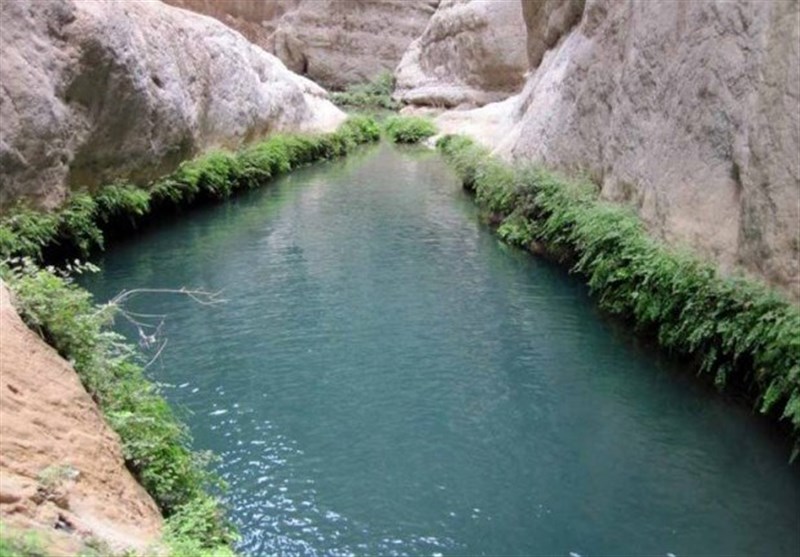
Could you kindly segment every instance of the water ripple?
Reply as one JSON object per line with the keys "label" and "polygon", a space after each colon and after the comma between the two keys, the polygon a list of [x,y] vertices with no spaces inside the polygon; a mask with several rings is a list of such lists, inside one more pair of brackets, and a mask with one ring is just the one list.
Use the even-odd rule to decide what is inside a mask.
{"label": "water ripple", "polygon": [[227,501],[243,536],[239,548],[250,555],[518,555],[677,554],[796,555],[800,550],[800,478],[785,462],[787,448],[744,409],[711,393],[600,318],[580,284],[563,271],[502,245],[482,226],[449,170],[436,157],[380,148],[363,157],[302,170],[273,187],[170,224],[106,254],[102,275],[90,279],[89,288],[106,298],[123,288],[195,286],[224,291],[228,304],[206,309],[172,297],[143,298],[137,311],[168,314],[169,346],[152,371],[190,424],[197,448],[212,449],[221,457],[218,470],[230,485]]}

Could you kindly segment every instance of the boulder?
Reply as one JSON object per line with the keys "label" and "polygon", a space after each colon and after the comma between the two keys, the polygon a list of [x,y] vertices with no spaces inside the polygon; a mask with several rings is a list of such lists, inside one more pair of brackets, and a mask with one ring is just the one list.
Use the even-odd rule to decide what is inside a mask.
{"label": "boulder", "polygon": [[59,205],[71,188],[93,188],[120,178],[142,184],[173,169],[182,160],[217,146],[230,148],[277,130],[333,130],[346,117],[327,100],[327,93],[314,83],[287,70],[280,61],[216,20],[155,2],[5,0],[0,5],[0,83],[0,206],[6,206],[23,197],[47,208]]}
{"label": "boulder", "polygon": [[651,231],[673,245],[684,246],[717,263],[726,272],[744,271],[782,289],[794,300],[800,300],[800,3],[796,0],[780,2],[667,2],[587,0],[578,18],[572,12],[583,4],[572,0],[532,2],[524,9],[532,70],[522,93],[492,109],[442,116],[443,127],[452,131],[456,122],[492,120],[502,126],[481,138],[505,158],[537,162],[593,179],[605,198],[629,205],[642,217]]}
{"label": "boulder", "polygon": [[407,104],[421,106],[453,107],[460,106],[477,106],[507,98],[521,89],[528,66],[526,50],[526,28],[521,5],[517,2],[485,0],[443,0],[421,36],[410,45],[396,70],[396,98]]}

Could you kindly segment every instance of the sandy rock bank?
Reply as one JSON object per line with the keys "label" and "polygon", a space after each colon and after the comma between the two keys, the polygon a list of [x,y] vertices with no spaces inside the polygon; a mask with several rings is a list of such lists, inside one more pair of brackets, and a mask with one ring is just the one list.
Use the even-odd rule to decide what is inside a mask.
{"label": "sandy rock bank", "polygon": [[53,554],[75,555],[85,541],[95,538],[103,541],[116,551],[132,548],[142,552],[159,538],[162,520],[155,503],[130,474],[124,464],[119,438],[106,424],[97,407],[83,388],[73,368],[23,323],[12,306],[8,290],[0,282],[0,473],[0,520],[10,528],[39,530],[44,540],[51,539]]}

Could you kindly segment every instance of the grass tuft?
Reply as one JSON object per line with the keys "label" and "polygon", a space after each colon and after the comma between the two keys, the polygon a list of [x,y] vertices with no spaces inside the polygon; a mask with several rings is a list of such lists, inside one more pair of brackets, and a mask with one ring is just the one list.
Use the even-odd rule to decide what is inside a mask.
{"label": "grass tuft", "polygon": [[391,97],[395,87],[394,75],[388,71],[384,71],[367,83],[352,85],[343,92],[336,92],[331,94],[331,99],[335,104],[346,108],[351,107],[366,110],[372,109],[399,110],[400,104]]}
{"label": "grass tuft", "polygon": [[435,126],[430,120],[419,117],[396,116],[391,116],[384,121],[384,130],[391,141],[395,143],[407,143],[405,144],[417,143],[438,133]]}

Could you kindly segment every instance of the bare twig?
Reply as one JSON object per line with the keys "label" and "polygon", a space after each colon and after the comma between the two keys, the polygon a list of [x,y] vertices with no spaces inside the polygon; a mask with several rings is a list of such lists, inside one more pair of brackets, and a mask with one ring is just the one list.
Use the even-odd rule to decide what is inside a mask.
{"label": "bare twig", "polygon": [[[211,292],[201,289],[188,289],[183,287],[179,289],[141,288],[122,291],[96,312],[98,314],[111,308],[136,328],[139,338],[138,344],[142,350],[150,350],[155,347],[156,352],[144,367],[147,368],[157,360],[163,351],[167,343],[167,339],[162,337],[162,328],[165,322],[166,314],[155,314],[139,313],[128,310],[125,306],[133,297],[142,294],[176,294],[186,296],[196,303],[205,306],[210,306],[225,303],[224,299],[220,298],[221,291]],[[148,322],[147,319],[156,319],[157,323]]]}

